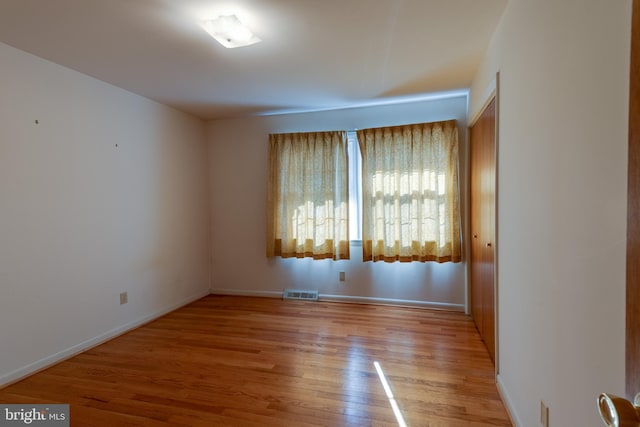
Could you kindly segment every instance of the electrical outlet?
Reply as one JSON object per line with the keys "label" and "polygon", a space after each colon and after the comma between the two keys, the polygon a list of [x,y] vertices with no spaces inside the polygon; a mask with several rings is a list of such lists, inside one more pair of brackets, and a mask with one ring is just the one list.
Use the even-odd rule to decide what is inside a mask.
{"label": "electrical outlet", "polygon": [[339,272],[339,279],[342,283],[343,282],[346,280],[346,273],[344,272]]}
{"label": "electrical outlet", "polygon": [[549,427],[549,409],[546,404],[542,400],[540,403],[540,417],[541,425],[544,427]]}
{"label": "electrical outlet", "polygon": [[122,305],[128,303],[128,294],[127,292],[123,292],[121,293],[120,294],[120,305]]}

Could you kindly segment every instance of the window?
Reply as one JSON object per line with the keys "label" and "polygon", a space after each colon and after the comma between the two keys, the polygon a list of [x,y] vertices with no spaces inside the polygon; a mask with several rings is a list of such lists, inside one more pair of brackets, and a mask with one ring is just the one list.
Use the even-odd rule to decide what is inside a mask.
{"label": "window", "polygon": [[457,262],[461,260],[460,220],[458,180],[458,140],[456,120],[441,122],[360,130],[357,135],[362,155],[362,171],[363,219],[362,224],[363,260],[398,262],[416,261]]}
{"label": "window", "polygon": [[450,121],[370,129],[348,132],[337,131],[307,133],[271,134],[269,142],[268,216],[267,256],[273,256],[322,259],[349,259],[349,242],[362,240],[363,260],[394,262],[424,261],[457,262],[461,260],[460,216],[458,180],[458,137],[456,120]]}
{"label": "window", "polygon": [[346,132],[325,132],[281,134],[271,134],[269,140],[269,166],[267,206],[267,256],[273,256],[322,259],[349,259],[348,186],[347,141]]}

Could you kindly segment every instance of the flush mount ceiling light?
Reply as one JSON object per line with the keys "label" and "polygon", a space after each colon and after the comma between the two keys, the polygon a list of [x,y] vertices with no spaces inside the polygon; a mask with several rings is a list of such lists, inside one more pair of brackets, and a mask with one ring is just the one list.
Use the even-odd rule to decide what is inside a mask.
{"label": "flush mount ceiling light", "polygon": [[227,48],[234,48],[252,45],[262,40],[256,36],[240,21],[236,15],[229,15],[227,16],[221,16],[215,19],[204,21],[202,23],[203,28],[222,45]]}

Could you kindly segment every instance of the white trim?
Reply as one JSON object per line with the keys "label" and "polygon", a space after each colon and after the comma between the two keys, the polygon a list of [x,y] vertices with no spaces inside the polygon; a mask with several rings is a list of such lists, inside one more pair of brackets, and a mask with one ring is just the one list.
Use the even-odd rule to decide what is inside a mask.
{"label": "white trim", "polygon": [[497,85],[498,87],[497,77],[491,81],[485,90],[483,94],[481,99],[485,99],[483,103],[478,110],[474,112],[468,111],[469,114],[473,113],[473,117],[471,115],[467,125],[470,129],[478,120],[488,105],[494,97],[497,97]]}
{"label": "white trim", "polygon": [[[358,303],[414,307],[463,312],[464,312],[464,305],[447,303],[411,300],[383,298],[343,295],[319,294],[319,300],[331,302]],[[283,291],[269,291],[247,290],[219,289],[212,289],[210,294],[217,295],[248,296],[255,297],[283,298]]]}
{"label": "white trim", "polygon": [[95,347],[142,325],[150,322],[168,313],[208,295],[209,291],[207,290],[184,299],[177,303],[158,311],[108,331],[93,338],[84,341],[75,345],[22,367],[0,376],[0,388],[4,387],[21,380],[35,373],[50,367],[62,361],[77,355],[91,348]]}
{"label": "white trim", "polygon": [[500,336],[499,332],[500,328],[499,279],[499,194],[499,171],[500,167],[499,162],[499,140],[500,128],[499,124],[500,112],[500,71],[498,70],[496,74],[496,85],[494,97],[495,101],[495,127],[494,131],[495,135],[494,158],[494,174],[493,178],[494,190],[494,237],[495,241],[494,246],[494,261],[493,265],[494,271],[494,305],[495,363],[496,375],[500,374]]}
{"label": "white trim", "polygon": [[222,289],[211,289],[210,293],[213,295],[223,295],[238,296],[259,297],[278,298],[283,299],[283,290],[275,291],[248,290]]}
{"label": "white trim", "polygon": [[501,398],[512,421],[516,427],[520,427],[524,425],[520,420],[517,415],[514,409],[515,407],[503,382],[501,375],[497,375],[496,379],[498,392]]}
{"label": "white trim", "polygon": [[396,299],[388,298],[370,297],[356,296],[342,295],[320,294],[318,298],[322,301],[328,301],[354,303],[378,304],[385,305],[416,307],[443,310],[464,312],[464,304],[458,304],[435,302],[415,300]]}

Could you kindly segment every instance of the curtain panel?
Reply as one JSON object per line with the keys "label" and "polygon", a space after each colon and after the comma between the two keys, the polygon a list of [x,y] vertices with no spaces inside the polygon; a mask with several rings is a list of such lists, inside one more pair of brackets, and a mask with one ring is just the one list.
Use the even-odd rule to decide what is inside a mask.
{"label": "curtain panel", "polygon": [[340,131],[325,132],[269,134],[269,168],[267,198],[267,257],[299,258],[310,257],[314,259],[349,259],[347,134]]}
{"label": "curtain panel", "polygon": [[461,262],[460,205],[458,171],[458,133],[456,120],[449,121],[359,130],[357,134],[362,156],[362,181],[363,203],[362,245],[364,261],[407,262],[414,261]]}

